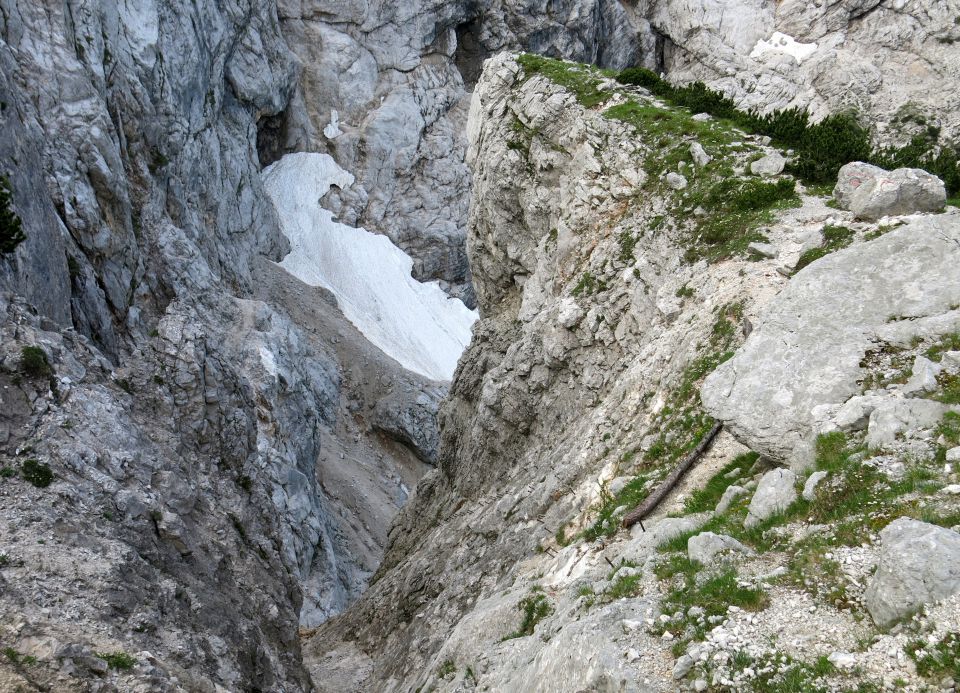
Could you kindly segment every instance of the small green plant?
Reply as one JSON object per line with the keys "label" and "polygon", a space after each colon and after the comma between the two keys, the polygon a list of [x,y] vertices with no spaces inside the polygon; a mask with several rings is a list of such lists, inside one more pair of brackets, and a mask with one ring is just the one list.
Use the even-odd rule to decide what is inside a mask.
{"label": "small green plant", "polygon": [[0,467],[0,478],[11,478],[16,476],[16,470],[9,466]]}
{"label": "small green plant", "polygon": [[540,588],[534,586],[530,595],[521,600],[516,607],[523,614],[523,618],[517,630],[502,639],[506,640],[532,635],[537,624],[552,612],[552,607]]}
{"label": "small green plant", "polygon": [[695,290],[686,284],[677,290],[675,295],[679,298],[692,298],[695,294]]}
{"label": "small green plant", "polygon": [[122,671],[131,670],[137,663],[137,659],[125,652],[119,651],[110,653],[102,652],[95,655],[105,661],[110,668]]}
{"label": "small green plant", "polygon": [[11,190],[8,178],[0,175],[0,257],[13,253],[19,244],[27,238],[22,229],[22,221],[11,208]]}
{"label": "small green plant", "polygon": [[26,459],[22,465],[22,474],[23,478],[37,488],[43,488],[47,487],[51,484],[54,477],[52,470],[47,464],[42,463],[35,459]]}
{"label": "small green plant", "polygon": [[635,247],[638,241],[637,237],[629,231],[625,230],[619,235],[619,244],[620,248],[618,258],[622,262],[627,263],[633,260],[633,255]]}
{"label": "small green plant", "polygon": [[606,290],[606,283],[598,278],[589,271],[585,271],[578,283],[571,292],[573,296],[579,297],[580,295],[588,296],[598,291]]}
{"label": "small green plant", "polygon": [[826,225],[823,230],[824,240],[824,245],[805,251],[800,257],[794,271],[797,272],[813,262],[835,251],[848,246],[852,241],[855,233],[847,227]]}
{"label": "small green plant", "polygon": [[12,663],[16,665],[32,665],[37,663],[37,657],[30,655],[23,655],[13,648],[11,647],[4,647],[1,653]]}
{"label": "small green plant", "polygon": [[946,675],[955,679],[960,678],[960,633],[954,632],[949,632],[941,640],[931,643],[924,640],[916,640],[909,643],[905,649],[909,657],[915,662],[917,671],[921,676],[942,678]]}
{"label": "small green plant", "polygon": [[456,671],[456,665],[454,661],[447,659],[437,668],[437,677],[441,679],[446,679],[452,676]]}
{"label": "small green plant", "polygon": [[9,555],[6,552],[0,551],[0,568],[8,565],[10,561]]}
{"label": "small green plant", "polygon": [[31,378],[46,378],[52,376],[53,370],[50,364],[47,356],[44,350],[37,346],[24,346],[21,350],[20,369],[23,374]]}
{"label": "small green plant", "polygon": [[739,469],[745,473],[760,458],[756,452],[748,452],[736,457],[708,481],[705,486],[692,492],[685,502],[684,511],[687,514],[708,511],[713,511],[726,489],[733,481],[727,476],[735,470]]}

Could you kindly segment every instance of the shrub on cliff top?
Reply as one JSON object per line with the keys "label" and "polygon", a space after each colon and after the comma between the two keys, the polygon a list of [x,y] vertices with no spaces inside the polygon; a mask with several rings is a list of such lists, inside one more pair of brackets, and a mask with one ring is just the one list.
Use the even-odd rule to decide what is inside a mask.
{"label": "shrub on cliff top", "polygon": [[870,134],[851,113],[835,114],[811,125],[807,111],[796,108],[761,114],[755,110],[745,111],[736,108],[731,99],[699,82],[676,87],[645,68],[630,68],[620,72],[617,78],[621,83],[643,87],[674,105],[688,108],[695,113],[701,112],[729,120],[746,131],[769,136],[778,146],[793,148],[795,153],[789,172],[810,183],[829,183],[834,181],[841,166],[852,161],[865,161],[885,168],[912,167],[925,169],[943,179],[950,196],[960,192],[960,153],[955,146],[939,144],[939,130],[931,129],[913,138],[909,144],[899,148],[872,149],[870,142]]}
{"label": "shrub on cliff top", "polygon": [[11,191],[8,179],[0,176],[0,257],[13,253],[16,248],[26,237],[22,230],[21,220],[13,211],[10,206],[11,202]]}

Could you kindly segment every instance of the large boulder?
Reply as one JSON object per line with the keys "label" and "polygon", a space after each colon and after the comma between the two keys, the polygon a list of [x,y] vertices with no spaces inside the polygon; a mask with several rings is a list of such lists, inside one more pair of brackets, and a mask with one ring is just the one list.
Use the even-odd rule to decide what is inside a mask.
{"label": "large boulder", "polygon": [[706,565],[712,563],[717,556],[726,552],[749,553],[750,549],[737,540],[731,537],[710,532],[703,532],[688,539],[688,556],[690,560]]}
{"label": "large boulder", "polygon": [[852,211],[857,217],[867,220],[876,220],[885,216],[911,214],[918,212],[940,212],[946,203],[946,193],[944,183],[937,177],[921,169],[901,168],[888,172],[881,168],[861,162],[852,162],[841,168],[834,191],[834,197],[840,207]]}
{"label": "large boulder", "polygon": [[889,626],[901,619],[909,616],[924,605],[937,602],[960,592],[960,533],[937,526],[907,518],[898,518],[881,532],[881,554],[877,570],[868,583],[864,598],[867,609],[874,620],[881,627]]}
{"label": "large boulder", "polygon": [[953,213],[919,218],[876,239],[823,257],[799,272],[770,304],[739,351],[705,380],[701,394],[706,411],[753,450],[772,459],[804,465],[813,460],[815,408],[821,405],[840,405],[861,392],[865,371],[860,365],[866,353],[884,341],[908,347],[913,336],[936,336],[960,329],[960,274],[960,214]]}
{"label": "large boulder", "polygon": [[761,479],[748,508],[748,515],[744,523],[747,528],[754,526],[778,513],[786,510],[797,499],[797,493],[795,487],[797,477],[793,471],[786,469],[775,469],[766,473]]}

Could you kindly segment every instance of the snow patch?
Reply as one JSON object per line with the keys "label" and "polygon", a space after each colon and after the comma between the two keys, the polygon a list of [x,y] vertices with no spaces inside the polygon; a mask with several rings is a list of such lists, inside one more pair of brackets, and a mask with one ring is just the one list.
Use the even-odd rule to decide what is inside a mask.
{"label": "snow patch", "polygon": [[763,57],[766,53],[775,52],[785,53],[792,56],[799,64],[814,53],[819,46],[815,43],[806,44],[797,42],[793,37],[780,32],[774,32],[769,41],[759,40],[749,57],[757,59]]}
{"label": "snow patch", "polygon": [[333,185],[344,189],[354,182],[353,176],[339,167],[329,155],[312,153],[287,154],[262,172],[262,181],[280,217],[281,229],[290,241],[291,251],[279,265],[308,285],[325,287],[335,295],[344,314],[371,342],[406,368],[436,380],[450,380],[460,356],[470,340],[472,323],[479,317],[459,300],[448,297],[436,282],[422,283],[411,278],[412,259],[386,237],[336,222],[331,212],[321,207],[319,201]]}

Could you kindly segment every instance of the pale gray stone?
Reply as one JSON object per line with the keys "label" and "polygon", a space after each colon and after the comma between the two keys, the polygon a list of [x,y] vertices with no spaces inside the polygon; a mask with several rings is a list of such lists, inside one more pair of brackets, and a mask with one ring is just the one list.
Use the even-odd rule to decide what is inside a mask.
{"label": "pale gray stone", "polygon": [[739,541],[728,536],[711,532],[703,532],[691,537],[688,541],[688,556],[691,561],[695,561],[705,565],[711,564],[718,555],[726,552],[749,553],[749,549]]}
{"label": "pale gray stone", "polygon": [[796,474],[788,469],[775,469],[764,474],[759,483],[748,508],[748,514],[744,524],[748,528],[754,526],[778,513],[786,510],[797,498],[795,486],[796,480]]}
{"label": "pale gray stone", "polygon": [[[872,241],[828,255],[797,274],[771,302],[740,350],[705,379],[701,394],[705,409],[752,449],[770,458],[805,465],[813,460],[814,419],[811,412],[819,405],[845,402],[860,393],[863,372],[859,364],[868,350],[875,348],[874,336],[881,333],[906,344],[913,336],[935,328],[941,334],[960,328],[952,307],[960,302],[960,283],[955,281],[955,268],[960,265],[960,214],[951,213],[919,218]],[[912,315],[919,319],[889,324],[888,319],[895,315]],[[856,415],[852,422],[862,421],[862,415]]]}
{"label": "pale gray stone", "polygon": [[750,169],[753,174],[765,177],[772,177],[782,173],[787,162],[786,158],[778,152],[772,152],[755,161],[750,163]]}
{"label": "pale gray stone", "polygon": [[775,259],[779,253],[778,248],[774,245],[769,243],[755,242],[751,242],[748,246],[748,251],[752,252],[762,257],[770,259]]}
{"label": "pale gray stone", "polygon": [[841,168],[833,195],[841,208],[851,210],[859,219],[876,220],[885,216],[910,214],[918,212],[938,212],[942,210],[946,201],[946,193],[943,181],[931,174],[920,169],[904,168],[888,171],[860,162],[853,162]]}
{"label": "pale gray stone", "polygon": [[666,174],[665,181],[668,187],[678,191],[686,188],[688,184],[687,178],[681,174],[674,172],[670,172]]}
{"label": "pale gray stone", "polygon": [[711,162],[713,158],[710,156],[699,142],[693,142],[690,146],[690,153],[694,161],[695,165],[702,168]]}
{"label": "pale gray stone", "polygon": [[827,477],[828,473],[824,471],[816,471],[808,477],[805,482],[802,494],[803,499],[811,502],[815,500],[816,496],[816,487]]}
{"label": "pale gray stone", "polygon": [[881,547],[879,563],[876,571],[867,584],[864,599],[868,611],[878,626],[887,627],[912,614],[925,605],[934,603],[960,592],[960,533],[934,525],[907,518],[898,518],[880,532]]}
{"label": "pale gray stone", "polygon": [[725,513],[729,507],[737,498],[741,497],[749,492],[748,489],[738,485],[730,485],[724,491],[714,511],[719,514]]}

